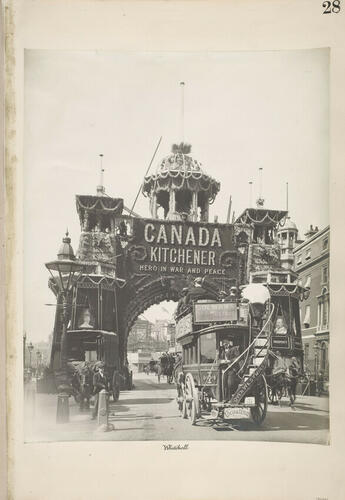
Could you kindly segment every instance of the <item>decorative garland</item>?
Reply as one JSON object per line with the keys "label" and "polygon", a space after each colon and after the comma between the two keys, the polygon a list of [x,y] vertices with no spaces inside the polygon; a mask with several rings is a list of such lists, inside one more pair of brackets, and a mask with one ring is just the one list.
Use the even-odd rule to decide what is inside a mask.
{"label": "decorative garland", "polygon": [[277,218],[278,214],[276,212],[275,217],[272,218],[269,214],[269,210],[267,210],[263,218],[260,220],[252,218],[249,212],[249,209],[246,209],[245,213],[241,216],[241,222],[245,224],[246,222],[247,224],[247,219],[256,224],[262,224],[262,223],[267,221],[268,220],[273,223],[275,224],[278,222]]}
{"label": "decorative garland", "polygon": [[[97,205],[101,205],[101,209],[107,212],[116,212],[119,208],[123,202],[122,200],[118,202],[116,206],[112,208],[109,208],[105,206],[102,199],[101,198],[97,198],[94,204],[90,206],[86,205],[84,205],[81,201],[79,197],[77,197],[77,209],[81,208],[85,210],[90,211],[95,209]],[[108,200],[110,199],[108,198],[104,198]]]}

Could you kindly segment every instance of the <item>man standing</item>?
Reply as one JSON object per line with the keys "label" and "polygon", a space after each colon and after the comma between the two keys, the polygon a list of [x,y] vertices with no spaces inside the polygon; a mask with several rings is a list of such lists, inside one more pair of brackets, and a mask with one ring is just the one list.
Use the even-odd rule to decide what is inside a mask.
{"label": "man standing", "polygon": [[98,412],[99,396],[99,392],[104,389],[107,390],[107,385],[108,385],[106,376],[104,372],[104,363],[100,363],[97,367],[95,373],[93,377],[93,386],[95,397],[95,404],[94,409],[92,415],[92,420],[96,419]]}

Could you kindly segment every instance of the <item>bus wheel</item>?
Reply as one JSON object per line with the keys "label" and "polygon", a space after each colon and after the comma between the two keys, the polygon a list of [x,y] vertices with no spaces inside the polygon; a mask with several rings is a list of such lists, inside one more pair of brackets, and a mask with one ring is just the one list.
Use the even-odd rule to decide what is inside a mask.
{"label": "bus wheel", "polygon": [[195,385],[193,377],[191,374],[187,374],[186,379],[186,400],[187,404],[188,416],[190,420],[192,425],[195,425],[196,421],[200,416],[199,392]]}
{"label": "bus wheel", "polygon": [[256,425],[261,425],[266,417],[267,409],[268,397],[267,384],[264,376],[262,376],[257,385],[255,397],[256,405],[254,408],[251,408],[251,413],[253,420]]}
{"label": "bus wheel", "polygon": [[184,390],[182,406],[182,410],[181,414],[182,418],[187,419],[188,417],[187,403],[186,398],[186,394]]}

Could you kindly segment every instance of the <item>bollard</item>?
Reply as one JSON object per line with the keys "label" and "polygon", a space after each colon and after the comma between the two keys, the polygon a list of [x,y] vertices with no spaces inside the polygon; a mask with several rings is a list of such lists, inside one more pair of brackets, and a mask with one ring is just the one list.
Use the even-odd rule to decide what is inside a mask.
{"label": "bollard", "polygon": [[25,384],[24,389],[24,394],[26,406],[26,410],[27,418],[32,421],[35,417],[35,405],[36,393],[35,388],[34,381],[31,380]]}
{"label": "bollard", "polygon": [[109,393],[104,389],[99,392],[98,397],[98,431],[107,432],[111,431],[115,429],[113,424],[109,423],[108,419],[109,417]]}
{"label": "bollard", "polygon": [[57,405],[56,422],[59,423],[68,423],[69,421],[69,396],[67,393],[61,392],[58,394]]}

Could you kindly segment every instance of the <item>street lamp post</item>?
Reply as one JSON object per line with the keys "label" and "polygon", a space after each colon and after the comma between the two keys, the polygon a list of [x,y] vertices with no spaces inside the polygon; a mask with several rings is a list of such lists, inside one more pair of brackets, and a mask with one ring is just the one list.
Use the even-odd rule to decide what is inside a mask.
{"label": "street lamp post", "polygon": [[30,342],[27,347],[29,351],[29,367],[31,371],[32,365],[31,359],[33,348],[34,350],[34,347],[32,343],[33,342]]}
{"label": "street lamp post", "polygon": [[50,273],[57,292],[62,298],[62,328],[60,344],[60,367],[58,391],[57,412],[57,423],[64,423],[69,421],[69,403],[68,399],[70,394],[70,387],[67,370],[68,355],[67,334],[68,312],[68,296],[73,286],[73,282],[78,280],[84,268],[83,264],[76,260],[71,244],[71,240],[67,231],[57,256],[57,260],[46,263],[45,265]]}
{"label": "street lamp post", "polygon": [[39,375],[41,363],[42,354],[41,353],[38,349],[36,352],[36,368],[37,376]]}

